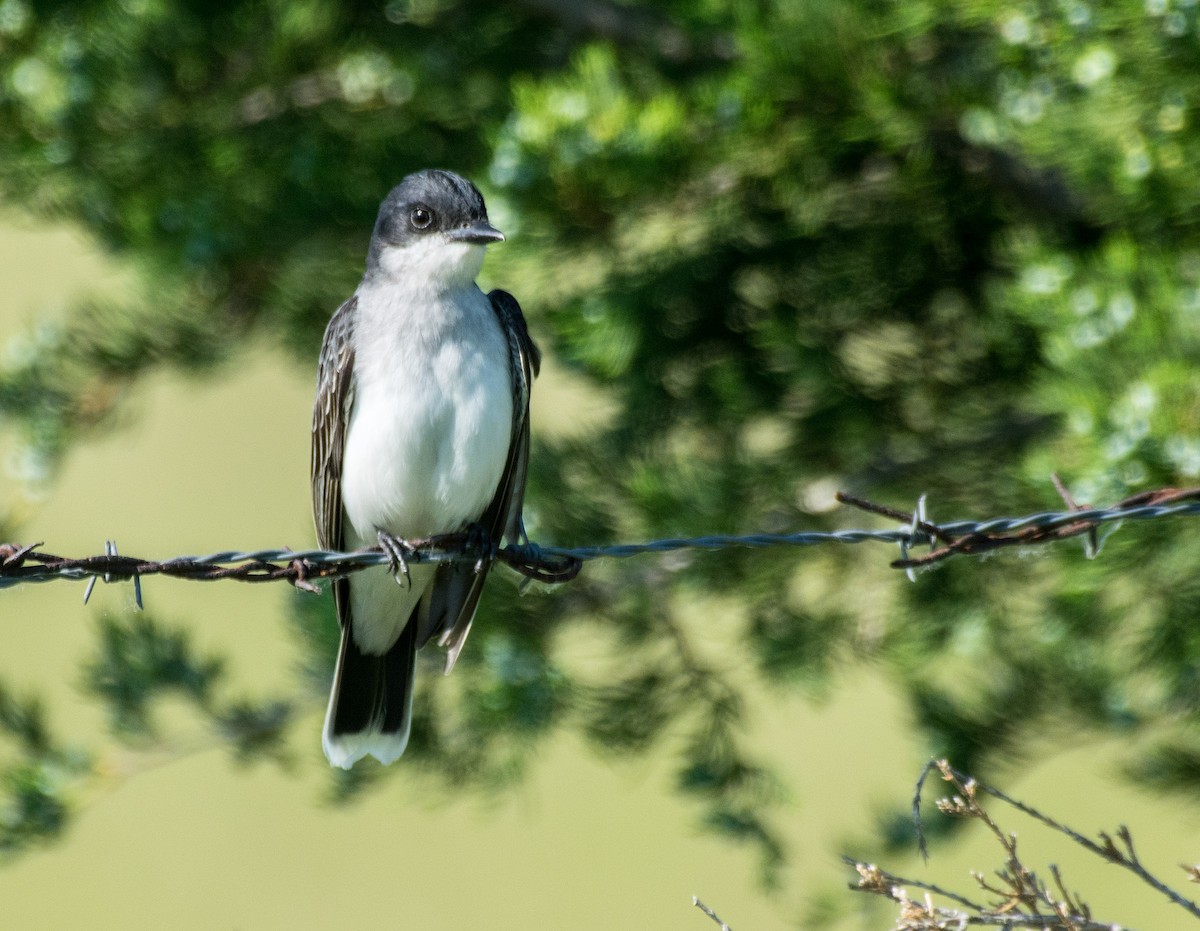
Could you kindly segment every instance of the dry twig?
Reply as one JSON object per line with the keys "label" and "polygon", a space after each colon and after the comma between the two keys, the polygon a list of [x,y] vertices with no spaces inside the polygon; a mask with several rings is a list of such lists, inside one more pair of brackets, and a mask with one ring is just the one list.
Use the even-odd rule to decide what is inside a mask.
{"label": "dry twig", "polygon": [[733,931],[730,927],[716,915],[716,913],[696,896],[693,896],[693,904],[711,918],[719,927],[721,931]]}
{"label": "dry twig", "polygon": [[[1023,861],[1015,834],[1004,831],[981,802],[981,796],[990,796],[1062,834],[1091,853],[1124,868],[1196,918],[1200,918],[1200,907],[1149,872],[1137,856],[1130,831],[1122,825],[1114,836],[1102,831],[1097,843],[1030,806],[953,769],[945,760],[927,763],[918,779],[913,802],[914,821],[922,854],[928,854],[920,812],[920,798],[926,776],[934,770],[953,787],[955,794],[936,803],[938,809],[947,815],[974,819],[983,823],[1004,852],[1004,862],[991,879],[979,873],[972,874],[979,888],[990,897],[986,904],[927,883],[900,877],[857,859],[843,858],[860,874],[854,890],[883,896],[901,905],[897,931],[942,931],[977,926],[1042,929],[1049,931],[1110,931],[1118,925],[1094,919],[1089,906],[1077,893],[1069,892],[1058,868],[1049,866],[1052,883],[1047,883]],[[1183,865],[1192,882],[1200,880],[1200,867]],[[925,894],[921,901],[911,899],[905,887],[921,889]],[[934,895],[953,903],[957,908],[935,905]]]}

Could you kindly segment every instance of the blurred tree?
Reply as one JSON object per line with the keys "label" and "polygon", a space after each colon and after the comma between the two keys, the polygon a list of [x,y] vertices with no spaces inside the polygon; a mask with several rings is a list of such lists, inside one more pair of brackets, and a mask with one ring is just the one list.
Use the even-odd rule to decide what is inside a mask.
{"label": "blurred tree", "polygon": [[[385,4],[320,0],[0,2],[0,190],[10,203],[81,224],[144,272],[142,298],[80,307],[69,319],[14,337],[0,365],[0,412],[24,427],[31,481],[45,479],[76,438],[104,424],[130,381],[154,365],[210,367],[238,353],[252,329],[285,343],[311,365],[327,316],[353,287],[379,198],[407,170],[442,164],[478,178],[512,243],[494,255],[490,273],[517,290],[544,345],[615,402],[615,415],[597,435],[537,447],[528,516],[534,537],[561,543],[823,525],[834,486],[903,501],[929,491],[938,516],[988,515],[1054,506],[1046,476],[1058,468],[1081,499],[1102,502],[1137,486],[1190,482],[1200,471],[1200,287],[1197,14],[1194,2],[893,3],[552,0],[394,0]],[[613,752],[640,752],[668,732],[684,735],[678,786],[701,800],[714,829],[757,844],[769,869],[785,856],[769,815],[780,786],[740,736],[742,683],[691,649],[695,596],[731,596],[742,647],[779,687],[829,688],[845,660],[875,657],[905,689],[931,750],[979,774],[1033,729],[1063,715],[1101,729],[1154,725],[1166,738],[1143,771],[1195,790],[1200,769],[1199,589],[1188,581],[1199,547],[1188,527],[1160,522],[1121,533],[1099,562],[1083,564],[1073,547],[1014,569],[1008,559],[950,564],[908,586],[854,552],[735,552],[590,569],[563,597],[522,601],[492,585],[462,675],[422,682],[411,759],[456,784],[504,781],[518,774],[529,749],[558,726],[576,727]],[[552,648],[557,628],[583,616],[601,618],[613,636],[610,668],[568,673]],[[310,599],[296,614],[326,673],[333,626],[327,604]],[[112,680],[131,669],[109,653],[159,632],[133,629],[105,640],[105,693],[144,713]],[[284,705],[222,711],[222,721],[276,734],[287,712]],[[364,770],[340,785],[353,793],[379,774]]]}

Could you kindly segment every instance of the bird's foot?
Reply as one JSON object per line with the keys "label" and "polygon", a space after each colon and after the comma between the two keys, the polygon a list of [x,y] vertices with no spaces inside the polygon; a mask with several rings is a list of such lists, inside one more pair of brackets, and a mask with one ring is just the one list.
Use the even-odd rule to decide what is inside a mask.
{"label": "bird's foot", "polygon": [[388,558],[388,566],[396,582],[403,587],[411,587],[411,577],[408,563],[409,559],[416,554],[416,550],[405,540],[395,536],[382,529],[377,529],[377,540],[380,548]]}
{"label": "bird's foot", "polygon": [[477,574],[484,571],[487,564],[494,560],[498,551],[498,547],[491,535],[484,527],[477,523],[471,523],[466,529],[466,541],[464,545],[464,552],[478,555],[474,570]]}

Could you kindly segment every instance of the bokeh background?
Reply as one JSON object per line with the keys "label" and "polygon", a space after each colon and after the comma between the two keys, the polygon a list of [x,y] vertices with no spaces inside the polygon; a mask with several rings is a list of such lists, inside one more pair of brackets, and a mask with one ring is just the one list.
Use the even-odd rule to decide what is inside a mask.
{"label": "bokeh background", "polygon": [[[356,285],[378,201],[408,171],[439,165],[473,177],[509,241],[490,251],[482,284],[514,291],[548,360],[534,395],[534,451],[527,521],[533,539],[567,546],[685,535],[880,525],[832,502],[839,487],[907,508],[926,492],[935,520],[1056,509],[1055,471],[1081,502],[1104,503],[1150,487],[1194,484],[1200,471],[1199,26],[1194,2],[901,3],[517,1],[0,2],[0,431],[4,471],[0,537],[72,556],[101,552],[106,538],[145,558],[309,543],[308,432],[316,353],[326,319]],[[1000,858],[983,834],[933,821],[933,861],[917,862],[904,814],[921,764],[941,755],[1090,832],[1130,824],[1145,862],[1170,880],[1200,856],[1200,594],[1196,529],[1183,518],[1121,527],[1090,562],[1078,544],[948,563],[908,583],[884,548],[729,551],[593,563],[568,587],[524,593],[497,571],[455,676],[422,675],[411,749],[398,765],[330,772],[318,739],[336,629],[329,601],[281,587],[148,579],[141,613],[128,585],[101,586],[85,608],[80,584],[59,583],[0,590],[0,909],[15,928],[298,928],[377,922],[399,927],[712,927],[689,902],[698,893],[734,928],[887,928],[895,916],[845,888],[844,851],[962,889]],[[1032,866],[1058,862],[1098,916],[1133,927],[1178,927],[1187,920],[1145,888],[1027,826],[1019,826]]]}

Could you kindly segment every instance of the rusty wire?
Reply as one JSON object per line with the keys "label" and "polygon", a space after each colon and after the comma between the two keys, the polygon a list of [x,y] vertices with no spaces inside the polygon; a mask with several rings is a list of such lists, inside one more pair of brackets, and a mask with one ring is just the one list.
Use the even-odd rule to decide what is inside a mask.
{"label": "rusty wire", "polygon": [[[1097,529],[1102,525],[1123,520],[1143,520],[1200,514],[1200,487],[1158,489],[1142,492],[1103,509],[1079,506],[1054,478],[1069,510],[1045,512],[1014,518],[936,523],[925,517],[923,499],[915,514],[840,492],[837,497],[844,504],[906,524],[898,529],[813,531],[776,534],[727,535],[666,539],[642,543],[570,548],[542,546],[533,543],[509,544],[486,553],[479,552],[465,532],[409,541],[411,563],[495,559],[530,579],[557,585],[575,578],[586,561],[602,558],[619,558],[689,549],[716,550],[737,547],[757,548],[842,543],[882,542],[900,546],[901,556],[889,565],[909,572],[957,556],[976,555],[1004,547],[1038,545],[1085,535],[1089,556],[1098,552]],[[141,603],[140,578],[154,574],[201,581],[232,579],[248,582],[287,581],[304,590],[315,591],[315,580],[341,578],[370,567],[388,564],[388,557],[378,549],[349,552],[277,549],[250,551],[224,551],[201,556],[180,556],[161,561],[121,555],[110,540],[103,555],[65,557],[42,551],[41,545],[0,544],[0,589],[22,583],[89,579],[88,595],[97,578],[109,582],[133,580],[137,602]],[[911,549],[930,545],[930,552],[911,556]]]}
{"label": "rusty wire", "polygon": [[890,563],[893,568],[912,569],[931,565],[957,555],[976,555],[1003,547],[1039,545],[1086,534],[1088,556],[1095,556],[1099,549],[1097,530],[1102,523],[1131,519],[1143,520],[1176,515],[1192,515],[1200,513],[1200,487],[1155,489],[1138,493],[1105,508],[1094,508],[1076,503],[1056,474],[1051,479],[1069,510],[1062,512],[1048,512],[1014,520],[1005,518],[975,523],[961,522],[939,525],[924,519],[923,502],[915,515],[839,492],[836,498],[841,502],[868,512],[910,522],[910,538],[906,545],[932,544],[930,552],[920,556],[909,556],[902,545],[903,557]]}

